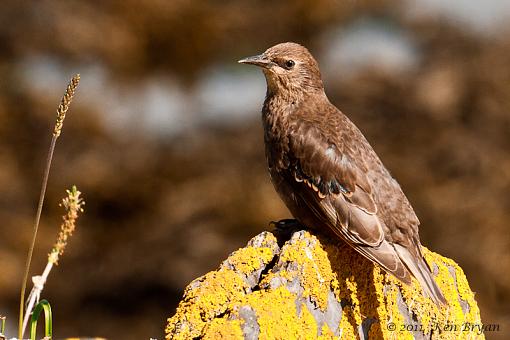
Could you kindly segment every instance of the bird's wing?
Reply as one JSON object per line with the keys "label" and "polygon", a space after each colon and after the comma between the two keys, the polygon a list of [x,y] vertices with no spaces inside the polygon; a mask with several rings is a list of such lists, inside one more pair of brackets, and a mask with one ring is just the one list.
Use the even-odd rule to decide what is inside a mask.
{"label": "bird's wing", "polygon": [[301,121],[292,125],[289,140],[290,159],[288,173],[294,182],[297,194],[301,196],[316,217],[331,228],[333,232],[346,241],[364,256],[377,263],[387,271],[406,283],[410,283],[410,274],[392,244],[385,239],[385,229],[384,222],[377,216],[378,208],[373,196],[371,184],[365,174],[366,170],[357,165],[349,155],[341,150],[339,145],[330,140],[318,129],[316,124]]}
{"label": "bird's wing", "polygon": [[343,228],[349,231],[348,237],[354,242],[364,245],[375,246],[379,245],[384,237],[382,226],[377,217],[378,208],[374,200],[370,183],[367,178],[364,169],[360,169],[348,154],[339,149],[340,147],[330,140],[315,126],[306,122],[300,122],[293,125],[289,139],[290,158],[289,169],[296,182],[302,182],[315,193],[316,200],[321,202],[327,198],[334,210],[335,221],[337,220]]}

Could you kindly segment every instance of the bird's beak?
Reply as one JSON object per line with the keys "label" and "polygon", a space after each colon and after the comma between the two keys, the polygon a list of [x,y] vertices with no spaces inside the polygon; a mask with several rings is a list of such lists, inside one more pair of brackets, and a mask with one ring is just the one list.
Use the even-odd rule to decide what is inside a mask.
{"label": "bird's beak", "polygon": [[245,64],[249,64],[257,66],[264,68],[269,68],[269,66],[273,63],[263,54],[245,58],[238,61],[238,63]]}

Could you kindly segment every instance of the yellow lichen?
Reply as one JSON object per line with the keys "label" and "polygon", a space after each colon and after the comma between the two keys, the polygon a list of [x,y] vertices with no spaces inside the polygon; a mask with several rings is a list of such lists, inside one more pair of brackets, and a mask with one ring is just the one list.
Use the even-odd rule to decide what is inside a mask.
{"label": "yellow lichen", "polygon": [[239,340],[244,339],[242,330],[241,329],[241,320],[231,320],[215,318],[210,323],[206,328],[202,339],[209,340],[221,339],[226,340]]}
{"label": "yellow lichen", "polygon": [[244,274],[248,274],[258,269],[263,265],[268,264],[272,259],[274,255],[272,250],[266,247],[260,248],[250,247],[246,247],[236,251],[230,256],[228,260],[230,264],[234,266],[236,270],[241,272]]}
{"label": "yellow lichen", "polygon": [[327,324],[323,324],[323,326],[321,330],[321,334],[318,338],[318,340],[322,340],[335,339],[337,338],[334,334],[330,329]]}
{"label": "yellow lichen", "polygon": [[298,316],[295,300],[297,295],[291,293],[284,287],[280,287],[276,289],[267,291],[258,291],[251,294],[247,295],[245,300],[240,304],[245,305],[250,305],[254,310],[257,316],[257,321],[260,328],[259,339],[263,340],[268,339],[286,339],[309,338],[315,338],[317,335],[317,325],[313,317],[303,305]]}
{"label": "yellow lichen", "polygon": [[342,339],[357,339],[358,335],[356,322],[353,319],[353,310],[347,307],[347,308],[343,309],[339,327],[340,331],[340,335]]}
{"label": "yellow lichen", "polygon": [[[287,270],[286,277],[291,282],[295,277],[299,278],[304,289],[303,296],[312,300],[322,310],[326,309],[328,294],[332,282],[335,278],[328,260],[328,255],[321,246],[318,240],[314,238],[307,232],[304,235],[305,238],[314,240],[312,249],[308,247],[306,241],[300,240],[291,245],[284,247],[279,259],[283,262],[287,261],[296,263],[296,270],[292,271]],[[282,276],[281,271],[277,275]]]}
{"label": "yellow lichen", "polygon": [[[185,291],[184,299],[180,303],[176,313],[172,318],[168,319],[168,325],[166,331],[167,335],[167,339],[185,339],[200,336],[204,327],[217,316],[227,311],[229,303],[241,300],[245,293],[246,285],[242,279],[234,271],[223,269],[216,272],[211,272],[200,278],[192,282]],[[175,337],[169,335],[174,334],[179,334]]]}
{"label": "yellow lichen", "polygon": [[[209,273],[190,284],[174,316],[168,320],[167,339],[187,339],[195,337],[235,339],[242,339],[244,322],[239,314],[239,310],[248,305],[255,315],[259,331],[259,339],[318,339],[335,339],[332,326],[324,323],[319,327],[316,320],[303,302],[304,298],[313,302],[320,312],[328,308],[328,295],[333,292],[336,300],[344,302],[337,331],[343,339],[359,339],[359,328],[364,320],[373,320],[368,333],[370,339],[414,339],[413,330],[422,331],[426,334],[433,330],[433,339],[483,339],[483,334],[468,332],[460,328],[463,323],[481,324],[478,307],[463,271],[455,262],[423,248],[424,255],[428,263],[437,266],[437,275],[435,279],[448,301],[448,306],[439,308],[429,299],[423,296],[421,288],[415,279],[410,286],[403,284],[341,242],[334,242],[322,236],[316,237],[305,232],[287,242],[281,250],[277,265],[260,279],[259,290],[252,291],[245,281],[245,276],[271,262],[275,252],[271,247],[276,243],[271,234],[265,235],[267,242],[260,246],[249,246],[233,253],[228,260],[231,267],[222,266],[220,270]],[[299,297],[288,289],[296,280],[303,287]],[[469,308],[464,315],[459,299],[465,301]],[[450,271],[455,273],[454,279]]]}
{"label": "yellow lichen", "polygon": [[[380,317],[381,330],[385,339],[414,339],[412,333],[405,326],[409,323],[404,318],[399,309],[397,301],[400,290],[399,283],[390,285],[387,292],[385,310],[386,311],[385,316]],[[392,282],[392,279],[388,278],[389,282]]]}

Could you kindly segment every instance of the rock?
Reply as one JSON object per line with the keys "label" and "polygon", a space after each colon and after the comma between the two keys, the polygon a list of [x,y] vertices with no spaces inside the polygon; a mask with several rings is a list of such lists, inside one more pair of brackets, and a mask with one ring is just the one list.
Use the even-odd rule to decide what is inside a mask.
{"label": "rock", "polygon": [[[448,300],[448,306],[439,308],[430,300],[424,297],[416,280],[408,287],[384,272],[343,243],[320,235],[313,235],[306,231],[264,232],[251,239],[247,246],[234,252],[223,262],[218,270],[210,272],[189,284],[174,316],[168,319],[166,330],[166,339],[189,339],[193,338],[222,339],[330,339],[334,338],[355,339],[434,339],[485,338],[479,328],[482,324],[478,307],[463,271],[455,262],[423,248],[427,262],[432,266],[436,281]],[[283,234],[291,235],[290,238],[282,239]]]}

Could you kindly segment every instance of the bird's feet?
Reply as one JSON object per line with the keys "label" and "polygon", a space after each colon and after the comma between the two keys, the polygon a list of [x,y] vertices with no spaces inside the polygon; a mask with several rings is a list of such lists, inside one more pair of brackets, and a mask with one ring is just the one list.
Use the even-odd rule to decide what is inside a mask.
{"label": "bird's feet", "polygon": [[276,221],[272,221],[269,223],[270,227],[274,228],[275,229],[281,229],[286,230],[290,229],[297,230],[302,230],[307,228],[297,220],[295,219],[281,219],[283,220]]}
{"label": "bird's feet", "polygon": [[293,233],[302,230],[308,229],[307,227],[295,219],[285,219],[277,221],[270,221],[269,226],[274,229],[274,233],[280,241],[285,241],[289,240]]}

